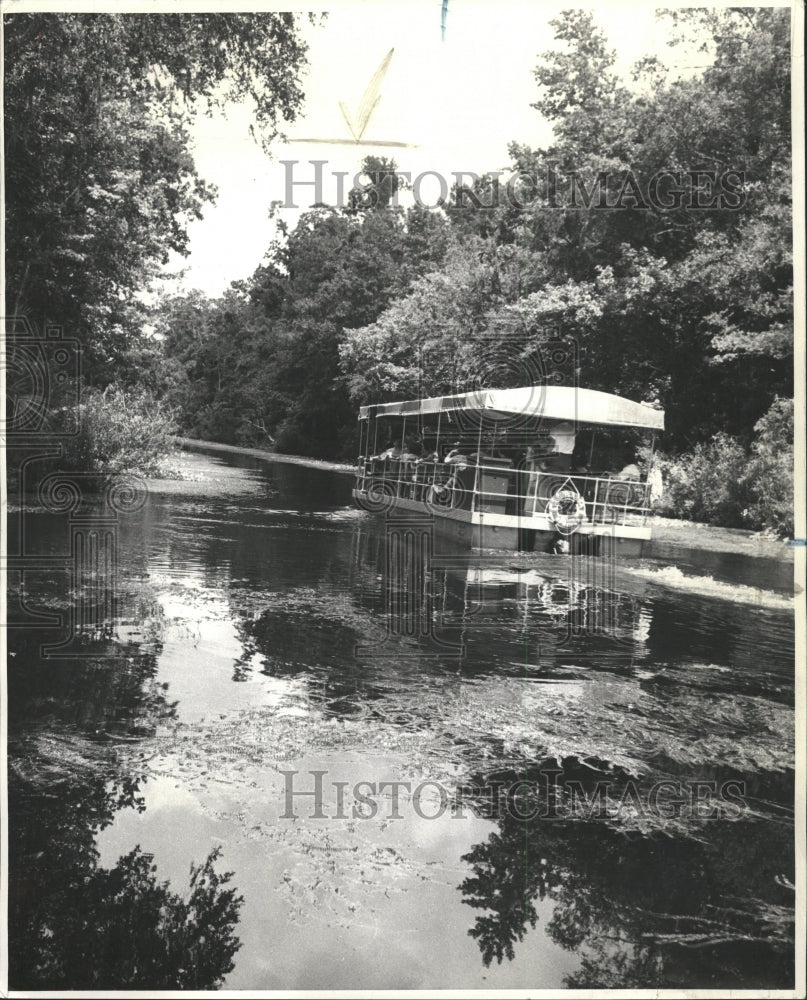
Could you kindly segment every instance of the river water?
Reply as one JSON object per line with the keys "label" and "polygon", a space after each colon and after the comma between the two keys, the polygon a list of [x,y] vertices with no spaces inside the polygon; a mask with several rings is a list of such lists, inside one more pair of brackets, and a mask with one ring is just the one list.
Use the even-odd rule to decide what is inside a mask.
{"label": "river water", "polygon": [[[793,988],[793,604],[778,566],[717,556],[692,568],[684,556],[584,569],[564,555],[441,553],[408,592],[407,573],[392,573],[391,524],[352,507],[348,476],[291,465],[185,454],[183,480],[151,482],[145,505],[114,522],[117,561],[113,619],[65,627],[82,585],[68,570],[72,530],[64,514],[25,509],[25,536],[44,559],[12,593],[10,605],[30,626],[9,637],[10,981],[14,988],[224,987],[238,989],[670,987]],[[43,656],[42,643],[65,644]]]}

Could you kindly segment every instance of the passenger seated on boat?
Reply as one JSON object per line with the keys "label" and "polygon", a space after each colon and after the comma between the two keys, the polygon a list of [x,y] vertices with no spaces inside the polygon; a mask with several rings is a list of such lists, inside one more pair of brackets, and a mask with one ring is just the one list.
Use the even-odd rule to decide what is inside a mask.
{"label": "passenger seated on boat", "polygon": [[576,436],[575,425],[567,421],[562,421],[553,426],[544,440],[536,447],[528,447],[525,459],[525,466],[533,471],[553,472],[558,471],[570,471]]}
{"label": "passenger seated on boat", "polygon": [[483,446],[482,450],[474,453],[470,455],[470,462],[475,463],[478,461],[480,465],[513,465],[512,461],[505,453],[501,446],[497,444],[491,443]]}
{"label": "passenger seated on boat", "polygon": [[574,450],[576,438],[576,430],[574,424],[568,421],[563,421],[553,426],[550,431],[550,438],[554,445],[554,453],[571,456]]}
{"label": "passenger seated on boat", "polygon": [[439,455],[435,450],[421,455],[414,464],[412,478],[415,485],[415,493],[418,498],[422,498],[422,494],[426,486],[434,482],[437,474],[437,466],[439,462]]}
{"label": "passenger seated on boat", "polygon": [[419,460],[423,449],[421,439],[416,435],[409,435],[406,440],[404,449],[398,457],[400,461],[410,464],[412,464]]}
{"label": "passenger seated on boat", "polygon": [[398,496],[412,496],[414,488],[411,484],[415,479],[415,470],[419,457],[419,437],[415,434],[409,434],[406,439],[403,448],[397,448],[396,453],[391,456],[392,472],[393,479],[397,482]]}
{"label": "passenger seated on boat", "polygon": [[417,459],[412,466],[412,481],[415,485],[413,494],[416,499],[422,499],[423,489],[432,482],[433,482],[437,459],[436,453],[430,453]]}
{"label": "passenger seated on boat", "polygon": [[554,425],[550,431],[550,441],[553,445],[553,452],[544,459],[545,471],[570,471],[572,462],[572,456],[575,446],[576,434],[575,425],[567,421]]}
{"label": "passenger seated on boat", "polygon": [[471,463],[471,459],[469,455],[463,454],[458,441],[447,454],[444,459],[444,463],[449,465],[453,464],[458,466],[458,468],[464,468]]}

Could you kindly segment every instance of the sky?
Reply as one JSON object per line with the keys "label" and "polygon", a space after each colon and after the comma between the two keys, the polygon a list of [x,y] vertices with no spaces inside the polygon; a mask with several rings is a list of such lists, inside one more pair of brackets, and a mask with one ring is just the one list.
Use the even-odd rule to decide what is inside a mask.
{"label": "sky", "polygon": [[[193,130],[196,164],[202,176],[219,187],[217,205],[207,207],[203,219],[190,225],[190,257],[172,260],[171,268],[183,267],[186,272],[169,286],[178,291],[198,288],[210,296],[221,294],[233,280],[246,278],[257,268],[276,233],[268,212],[273,201],[285,199],[288,177],[295,181],[313,181],[316,172],[310,160],[328,160],[322,170],[324,201],[336,201],[336,171],[348,171],[347,191],[363,157],[369,153],[394,157],[400,170],[411,172],[413,180],[424,171],[437,171],[451,183],[453,172],[505,169],[508,164],[507,144],[514,140],[538,147],[551,140],[551,128],[530,105],[538,95],[533,73],[539,54],[555,45],[550,21],[565,5],[508,0],[449,0],[444,40],[441,36],[441,0],[348,0],[339,4],[319,27],[304,25],[309,48],[309,69],[302,83],[307,97],[303,114],[287,128],[288,142],[276,141],[267,156],[249,134],[250,108],[238,105],[210,118],[200,114]],[[684,53],[667,48],[667,22],[657,20],[652,7],[613,3],[594,12],[617,56],[617,68],[626,75],[635,61],[647,54],[680,61]],[[339,107],[341,100],[352,114],[375,71],[391,48],[395,50],[381,86],[380,99],[363,137],[365,141],[393,141],[411,144],[409,149],[354,145]],[[315,200],[313,186],[294,185],[293,194],[298,210],[282,209],[280,215],[293,227],[300,213]],[[419,191],[422,202],[434,203],[440,192],[437,178],[424,175]],[[308,138],[344,140],[343,144],[314,144]],[[283,161],[298,161],[292,168]]]}

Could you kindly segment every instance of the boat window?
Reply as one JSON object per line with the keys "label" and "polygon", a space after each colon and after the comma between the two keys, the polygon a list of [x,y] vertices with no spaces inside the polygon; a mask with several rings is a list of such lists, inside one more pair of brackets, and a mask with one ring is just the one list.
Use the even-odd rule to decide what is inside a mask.
{"label": "boat window", "polygon": [[583,464],[587,472],[599,475],[616,476],[627,479],[639,479],[641,475],[640,453],[649,440],[648,433],[635,428],[621,428],[599,427],[581,434],[581,440],[573,455],[573,462],[580,463],[575,467],[582,471]]}

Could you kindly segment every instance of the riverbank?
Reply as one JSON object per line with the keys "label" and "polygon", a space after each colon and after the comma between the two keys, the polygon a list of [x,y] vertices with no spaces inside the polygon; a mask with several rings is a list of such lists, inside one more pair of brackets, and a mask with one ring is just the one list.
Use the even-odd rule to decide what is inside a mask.
{"label": "riverbank", "polygon": [[175,441],[181,449],[205,453],[228,453],[263,459],[276,462],[299,465],[326,470],[348,475],[353,475],[355,471],[355,465],[344,463],[339,463],[302,456],[287,455],[263,449],[242,447],[201,440],[178,437]]}
{"label": "riverbank", "polygon": [[763,558],[794,561],[795,547],[789,540],[780,539],[763,533],[741,529],[727,528],[696,522],[657,517],[653,521],[653,555],[663,556],[665,545],[675,546],[686,545],[688,549],[715,552],[728,552]]}
{"label": "riverbank", "polygon": [[[757,558],[794,562],[795,547],[787,541],[749,530],[725,528],[694,522],[658,517],[653,520],[653,537],[649,554],[653,558],[673,557],[683,548],[693,555],[699,551],[715,553],[720,552]],[[346,475],[354,475],[355,468],[352,464],[332,462],[303,456],[286,455],[263,449],[242,447],[195,439],[177,438],[177,443],[182,450],[211,454],[233,454],[331,471]]]}

